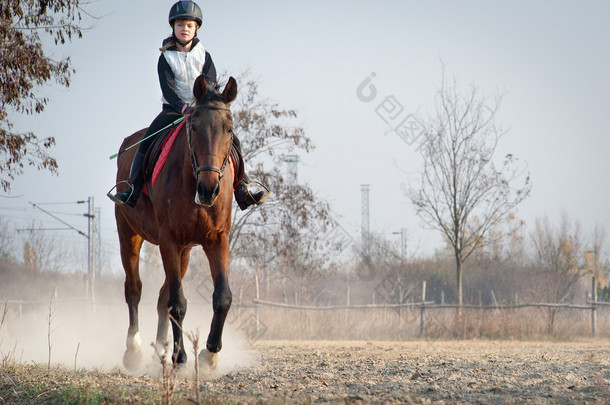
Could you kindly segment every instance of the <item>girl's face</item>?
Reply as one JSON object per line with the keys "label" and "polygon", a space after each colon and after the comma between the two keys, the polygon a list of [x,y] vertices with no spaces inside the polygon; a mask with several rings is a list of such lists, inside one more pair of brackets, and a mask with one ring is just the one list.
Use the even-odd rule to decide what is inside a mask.
{"label": "girl's face", "polygon": [[190,42],[194,37],[197,31],[197,23],[193,20],[178,20],[174,22],[174,33],[177,38],[184,43]]}

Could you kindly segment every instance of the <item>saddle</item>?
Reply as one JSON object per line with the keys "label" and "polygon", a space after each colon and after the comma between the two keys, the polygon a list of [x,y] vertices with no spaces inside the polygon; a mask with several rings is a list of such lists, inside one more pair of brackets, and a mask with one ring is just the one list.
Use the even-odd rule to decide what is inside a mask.
{"label": "saddle", "polygon": [[[143,174],[146,181],[141,192],[151,198],[154,185],[160,173],[166,162],[175,140],[179,135],[186,122],[186,119],[160,133],[155,139],[149,148],[146,154],[143,165]],[[244,166],[243,157],[238,149],[232,144],[230,150],[229,167],[233,176],[233,188],[242,180],[244,173]]]}

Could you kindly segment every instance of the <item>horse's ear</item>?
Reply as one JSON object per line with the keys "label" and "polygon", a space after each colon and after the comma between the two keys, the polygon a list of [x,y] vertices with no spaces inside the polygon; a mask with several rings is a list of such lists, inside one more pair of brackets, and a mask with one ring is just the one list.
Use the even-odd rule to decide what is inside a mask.
{"label": "horse's ear", "polygon": [[205,81],[204,75],[202,73],[195,81],[195,83],[193,89],[193,93],[198,103],[205,95],[207,91],[207,85]]}
{"label": "horse's ear", "polygon": [[230,103],[236,98],[237,92],[237,84],[235,79],[231,76],[228,81],[223,91],[222,96],[226,103]]}

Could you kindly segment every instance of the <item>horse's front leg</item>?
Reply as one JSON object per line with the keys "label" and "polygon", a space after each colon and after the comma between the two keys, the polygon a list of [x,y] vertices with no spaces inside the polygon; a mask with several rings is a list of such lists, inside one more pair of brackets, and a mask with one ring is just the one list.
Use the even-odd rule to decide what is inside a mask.
{"label": "horse's front leg", "polygon": [[[161,290],[158,303],[159,319],[159,324],[157,334],[157,346],[161,343],[164,344],[167,328],[167,322],[162,308],[164,297],[167,297],[165,311],[169,309],[168,314],[171,320],[174,342],[172,360],[175,364],[182,365],[186,363],[187,357],[184,346],[182,328],[183,321],[187,308],[187,301],[185,297],[181,282],[182,276],[183,250],[173,243],[160,244],[160,249],[166,277],[164,285]],[[165,327],[162,325],[165,318]]]}
{"label": "horse's front leg", "polygon": [[141,346],[142,340],[139,333],[138,306],[141,298],[142,288],[142,283],[139,274],[139,252],[143,243],[143,239],[132,231],[121,217],[117,215],[120,240],[120,247],[121,259],[125,273],[124,293],[129,313],[129,325],[126,343],[126,350],[123,357],[123,364],[129,370],[134,371],[138,369],[140,365],[142,357]]}
{"label": "horse's front leg", "polygon": [[222,349],[222,334],[225,321],[232,302],[232,294],[229,287],[228,276],[229,248],[228,238],[222,237],[219,243],[214,246],[208,246],[204,248],[206,254],[208,258],[214,286],[213,299],[213,315],[210,332],[207,340],[206,349],[201,351],[199,355],[200,359],[212,367],[216,366],[217,353]]}

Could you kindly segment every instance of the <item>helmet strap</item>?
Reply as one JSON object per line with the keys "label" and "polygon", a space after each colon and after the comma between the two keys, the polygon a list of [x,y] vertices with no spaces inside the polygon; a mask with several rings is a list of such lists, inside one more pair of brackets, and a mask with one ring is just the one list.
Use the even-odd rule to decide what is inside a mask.
{"label": "helmet strap", "polygon": [[195,33],[193,37],[190,41],[186,42],[180,41],[175,34],[174,30],[173,32],[173,26],[172,28],[172,36],[175,42],[179,44],[183,47],[185,47],[189,44],[193,42],[193,41],[197,36],[197,30]]}

